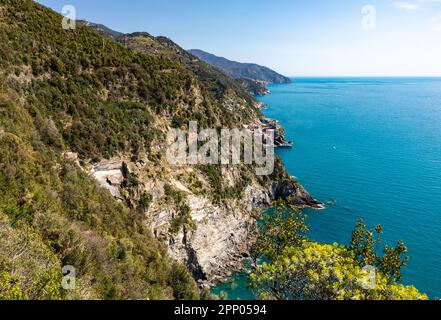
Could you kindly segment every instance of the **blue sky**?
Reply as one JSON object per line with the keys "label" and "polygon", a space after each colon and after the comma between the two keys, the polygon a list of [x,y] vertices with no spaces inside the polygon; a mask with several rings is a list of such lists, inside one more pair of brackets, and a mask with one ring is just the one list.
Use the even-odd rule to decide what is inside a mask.
{"label": "blue sky", "polygon": [[260,63],[290,76],[441,76],[441,0],[272,0],[133,0],[129,1],[117,0],[38,0],[59,13],[64,5],[75,5],[77,17],[104,24],[113,29],[123,32],[146,31],[154,35],[163,35],[169,37],[186,49],[197,48],[238,61]]}

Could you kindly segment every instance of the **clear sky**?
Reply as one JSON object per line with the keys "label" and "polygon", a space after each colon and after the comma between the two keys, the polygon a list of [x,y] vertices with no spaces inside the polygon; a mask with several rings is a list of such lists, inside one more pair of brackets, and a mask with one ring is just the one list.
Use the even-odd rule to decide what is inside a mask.
{"label": "clear sky", "polygon": [[38,0],[59,13],[64,5],[72,5],[76,7],[77,18],[104,24],[113,29],[124,32],[146,31],[154,35],[165,35],[187,49],[197,48],[241,62],[253,62],[265,65],[289,76],[441,76],[441,0],[233,0],[53,0]]}

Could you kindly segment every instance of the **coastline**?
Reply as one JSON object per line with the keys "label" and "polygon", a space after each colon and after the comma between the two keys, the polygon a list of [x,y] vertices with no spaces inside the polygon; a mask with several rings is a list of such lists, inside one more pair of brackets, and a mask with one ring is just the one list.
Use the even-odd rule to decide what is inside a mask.
{"label": "coastline", "polygon": [[[262,124],[269,126],[269,128],[275,130],[276,134],[275,144],[276,142],[275,148],[283,148],[288,145],[290,149],[291,148],[295,147],[295,140],[294,142],[286,140],[285,129],[280,123],[278,119],[272,119],[267,117],[263,112],[264,110],[268,110],[269,106],[258,99],[259,95],[254,95],[258,103],[257,106],[262,113],[263,117],[261,120]],[[326,204],[318,200],[311,196],[307,190],[300,184],[295,176],[289,176],[289,178],[298,183],[299,188],[298,195],[301,197],[306,197],[309,204],[307,205],[301,205],[295,206],[300,209],[326,210]],[[267,88],[267,96],[273,93]],[[292,81],[288,83],[280,83],[283,84],[288,84],[293,83]],[[266,86],[271,83],[266,83],[265,88]],[[270,209],[270,207],[263,211]],[[281,160],[284,166],[282,159]]]}
{"label": "coastline", "polygon": [[[219,276],[216,280],[210,283],[204,283],[205,287],[211,291],[216,289],[216,287],[228,284],[236,276],[244,276],[247,272],[247,266],[250,261],[249,254],[250,246],[248,246],[248,250],[244,251],[240,257],[236,260],[231,262],[230,267],[224,270],[223,274]],[[296,177],[292,176],[288,176],[291,183],[295,183],[297,187],[296,195],[300,198],[305,199],[306,204],[292,204],[299,209],[308,209],[320,211],[327,209],[325,203],[319,201],[312,197],[302,185],[298,181]],[[280,125],[278,120],[266,118],[267,117],[263,113],[264,119],[275,121],[276,130],[281,133],[280,137],[281,141],[286,141],[285,132],[284,128]],[[269,106],[258,100],[259,111],[267,110]],[[267,206],[259,209],[259,214],[270,210],[274,206]],[[283,191],[287,194],[291,193],[295,190],[288,189]],[[257,229],[251,238],[254,239],[257,235]],[[272,94],[271,93],[268,89],[268,94]],[[259,96],[255,96],[256,100]],[[272,191],[276,192],[278,191],[274,190]]]}
{"label": "coastline", "polygon": [[[258,98],[270,107],[264,114],[279,120],[286,128],[287,137],[297,139],[297,148],[293,151],[281,150],[280,154],[289,173],[297,177],[314,196],[326,203],[326,212],[308,211],[309,239],[322,243],[347,245],[358,219],[363,219],[371,228],[381,223],[386,233],[383,241],[393,245],[402,239],[409,249],[409,263],[403,270],[403,284],[415,286],[432,297],[440,297],[441,279],[427,281],[434,272],[439,272],[439,266],[430,262],[433,257],[439,254],[438,245],[426,237],[431,232],[438,234],[440,229],[439,216],[440,199],[439,194],[439,162],[434,163],[441,142],[439,136],[420,126],[430,118],[439,129],[440,110],[434,110],[431,101],[439,101],[440,80],[411,79],[404,77],[399,79],[371,78],[367,81],[359,78],[305,78],[297,78],[295,86],[270,86],[273,95]],[[419,144],[422,140],[429,149],[422,151]],[[412,226],[416,232],[405,232],[405,226]],[[226,285],[225,290],[235,295]]]}

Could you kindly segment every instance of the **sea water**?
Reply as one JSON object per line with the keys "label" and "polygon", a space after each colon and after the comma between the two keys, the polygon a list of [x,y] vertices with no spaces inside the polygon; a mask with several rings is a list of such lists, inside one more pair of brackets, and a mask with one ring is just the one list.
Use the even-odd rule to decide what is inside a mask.
{"label": "sea water", "polygon": [[[290,174],[296,177],[313,196],[327,205],[326,211],[307,211],[309,216],[310,238],[318,242],[348,244],[357,220],[361,217],[371,229],[380,223],[384,229],[384,244],[395,245],[397,241],[404,240],[409,250],[410,261],[404,272],[403,283],[414,285],[432,298],[441,298],[441,78],[294,78],[292,84],[270,86],[271,94],[260,98],[268,107],[264,112],[266,116],[279,120],[286,130],[287,139],[295,141],[294,149],[281,149],[277,151]],[[230,299],[249,299],[253,297],[251,292],[246,289],[246,275],[237,272],[230,281],[213,289],[213,293],[226,292]]]}

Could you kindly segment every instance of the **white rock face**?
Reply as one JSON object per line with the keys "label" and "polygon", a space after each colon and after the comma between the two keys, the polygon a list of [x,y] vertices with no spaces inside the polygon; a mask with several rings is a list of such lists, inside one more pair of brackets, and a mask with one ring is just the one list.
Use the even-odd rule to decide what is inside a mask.
{"label": "white rock face", "polygon": [[220,209],[212,205],[210,201],[204,197],[200,197],[192,195],[188,195],[188,203],[191,213],[193,221],[197,222],[201,222],[205,219],[209,219],[216,216],[220,213]]}
{"label": "white rock face", "polygon": [[244,204],[246,206],[246,210],[249,212],[263,210],[261,209],[266,208],[271,205],[272,201],[271,195],[269,191],[261,188],[257,188],[252,185],[248,185],[245,190],[243,198],[245,199]]}
{"label": "white rock face", "polygon": [[120,186],[124,180],[124,176],[123,161],[104,161],[92,167],[91,173],[101,186],[109,191],[114,198],[121,199]]}
{"label": "white rock face", "polygon": [[250,214],[243,212],[238,212],[231,208],[224,208],[213,206],[209,200],[203,198],[190,196],[188,200],[194,222],[197,224],[195,229],[184,228],[176,235],[172,236],[172,240],[169,247],[171,256],[187,265],[196,279],[205,282],[211,283],[224,278],[228,275],[230,271],[236,269],[241,266],[243,257],[249,251],[252,239],[255,229],[255,221]]}
{"label": "white rock face", "polygon": [[78,161],[79,159],[79,157],[77,153],[71,152],[66,152],[64,155],[67,160],[74,161]]}
{"label": "white rock face", "polygon": [[195,278],[203,283],[212,283],[222,280],[231,274],[231,271],[241,267],[244,257],[247,257],[256,232],[256,222],[251,213],[255,210],[260,210],[269,206],[271,202],[268,193],[258,187],[250,185],[244,193],[244,197],[237,202],[227,206],[215,206],[207,198],[189,195],[188,202],[193,218],[196,223],[196,229],[183,229],[177,235],[173,236],[169,246],[171,255],[179,261],[183,262],[189,267]]}

